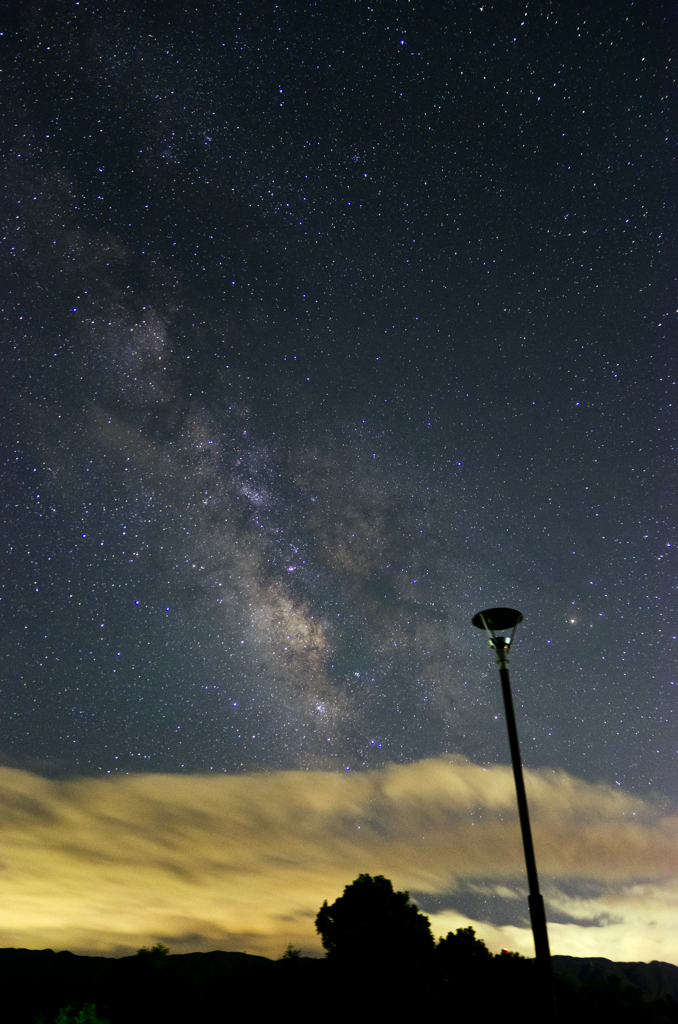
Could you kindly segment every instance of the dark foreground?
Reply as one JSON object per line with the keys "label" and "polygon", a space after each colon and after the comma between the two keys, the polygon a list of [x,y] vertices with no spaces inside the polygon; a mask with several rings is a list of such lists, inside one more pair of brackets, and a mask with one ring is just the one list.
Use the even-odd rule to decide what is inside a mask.
{"label": "dark foreground", "polygon": [[[52,1024],[56,1021],[109,1021],[114,1024],[186,1024],[191,1021],[218,1024],[238,1019],[261,1020],[283,1016],[302,1022],[332,1022],[366,1019],[376,1014],[396,1021],[442,1011],[453,1016],[471,1015],[475,1022],[508,1020],[546,1021],[542,1008],[532,1005],[533,962],[509,956],[492,958],[476,965],[469,963],[424,977],[389,971],[387,966],[355,965],[353,969],[339,968],[324,959],[295,958],[276,961],[241,953],[219,952],[170,955],[157,961],[136,956],[117,959],[79,956],[66,952],[0,949],[1,1018],[13,1024]],[[678,967],[667,964],[616,964],[609,961],[555,957],[560,1024],[571,1021],[577,1024],[678,1022]]]}

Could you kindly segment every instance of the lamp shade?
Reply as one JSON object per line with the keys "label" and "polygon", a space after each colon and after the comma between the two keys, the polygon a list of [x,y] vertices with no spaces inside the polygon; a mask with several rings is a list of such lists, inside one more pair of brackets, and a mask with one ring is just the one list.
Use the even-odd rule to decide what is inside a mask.
{"label": "lamp shade", "polygon": [[524,620],[521,613],[515,609],[505,608],[496,608],[477,613],[472,620],[473,625],[481,629],[489,628],[492,631],[501,631],[513,629]]}

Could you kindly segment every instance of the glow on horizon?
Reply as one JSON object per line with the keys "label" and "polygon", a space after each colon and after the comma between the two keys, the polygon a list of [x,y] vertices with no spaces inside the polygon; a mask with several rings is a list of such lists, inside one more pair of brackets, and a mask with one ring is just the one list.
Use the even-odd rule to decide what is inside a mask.
{"label": "glow on horizon", "polygon": [[[331,901],[361,872],[387,875],[397,887],[437,897],[442,909],[429,917],[436,936],[470,924],[495,952],[505,946],[533,956],[530,929],[474,921],[455,910],[455,888],[482,885],[490,915],[492,895],[525,902],[522,853],[510,767],[484,767],[456,758],[440,758],[367,772],[285,771],[224,776],[128,774],[96,779],[47,780],[20,770],[0,768],[0,802],[4,824],[0,837],[4,895],[0,907],[0,945],[120,956],[160,939],[175,952],[221,948],[277,957],[290,942],[312,955],[323,955],[313,920],[324,898]],[[541,883],[548,907],[568,923],[549,924],[552,953],[629,960],[678,962],[678,817],[664,815],[659,805],[604,784],[592,785],[563,772],[527,771],[526,776]]]}

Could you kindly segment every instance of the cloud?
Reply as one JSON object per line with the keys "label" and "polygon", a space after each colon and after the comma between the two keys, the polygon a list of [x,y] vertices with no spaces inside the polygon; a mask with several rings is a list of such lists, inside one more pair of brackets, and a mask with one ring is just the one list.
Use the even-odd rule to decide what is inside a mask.
{"label": "cloud", "polygon": [[[385,874],[398,886],[442,900],[442,910],[431,917],[436,932],[472,923],[494,949],[504,945],[532,953],[528,929],[471,920],[455,910],[454,890],[471,879],[490,879],[499,892],[520,895],[524,874],[511,770],[503,765],[487,768],[453,759],[435,759],[371,772],[288,771],[234,775],[124,775],[101,779],[47,780],[19,770],[0,769],[1,860],[3,898],[0,908],[0,944],[117,953],[160,939],[176,950],[226,948],[276,955],[290,942],[320,953],[313,921],[323,899],[333,900],[360,871]],[[665,815],[661,806],[605,785],[593,785],[559,772],[527,772],[527,784],[542,886],[551,910],[567,922],[550,925],[553,952],[678,960],[677,818]],[[595,881],[596,896],[585,895]]]}

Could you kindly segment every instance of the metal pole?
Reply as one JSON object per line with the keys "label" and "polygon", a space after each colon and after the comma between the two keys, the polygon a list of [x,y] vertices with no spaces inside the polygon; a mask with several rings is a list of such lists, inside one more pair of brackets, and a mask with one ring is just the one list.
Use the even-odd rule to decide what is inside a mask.
{"label": "metal pole", "polygon": [[516,792],[529,889],[528,903],[535,947],[536,962],[545,1001],[551,1011],[552,1019],[556,1020],[556,1009],[554,996],[552,967],[543,897],[540,893],[522,766],[509,674],[506,662],[507,645],[503,637],[495,637],[493,641],[500,676]]}

